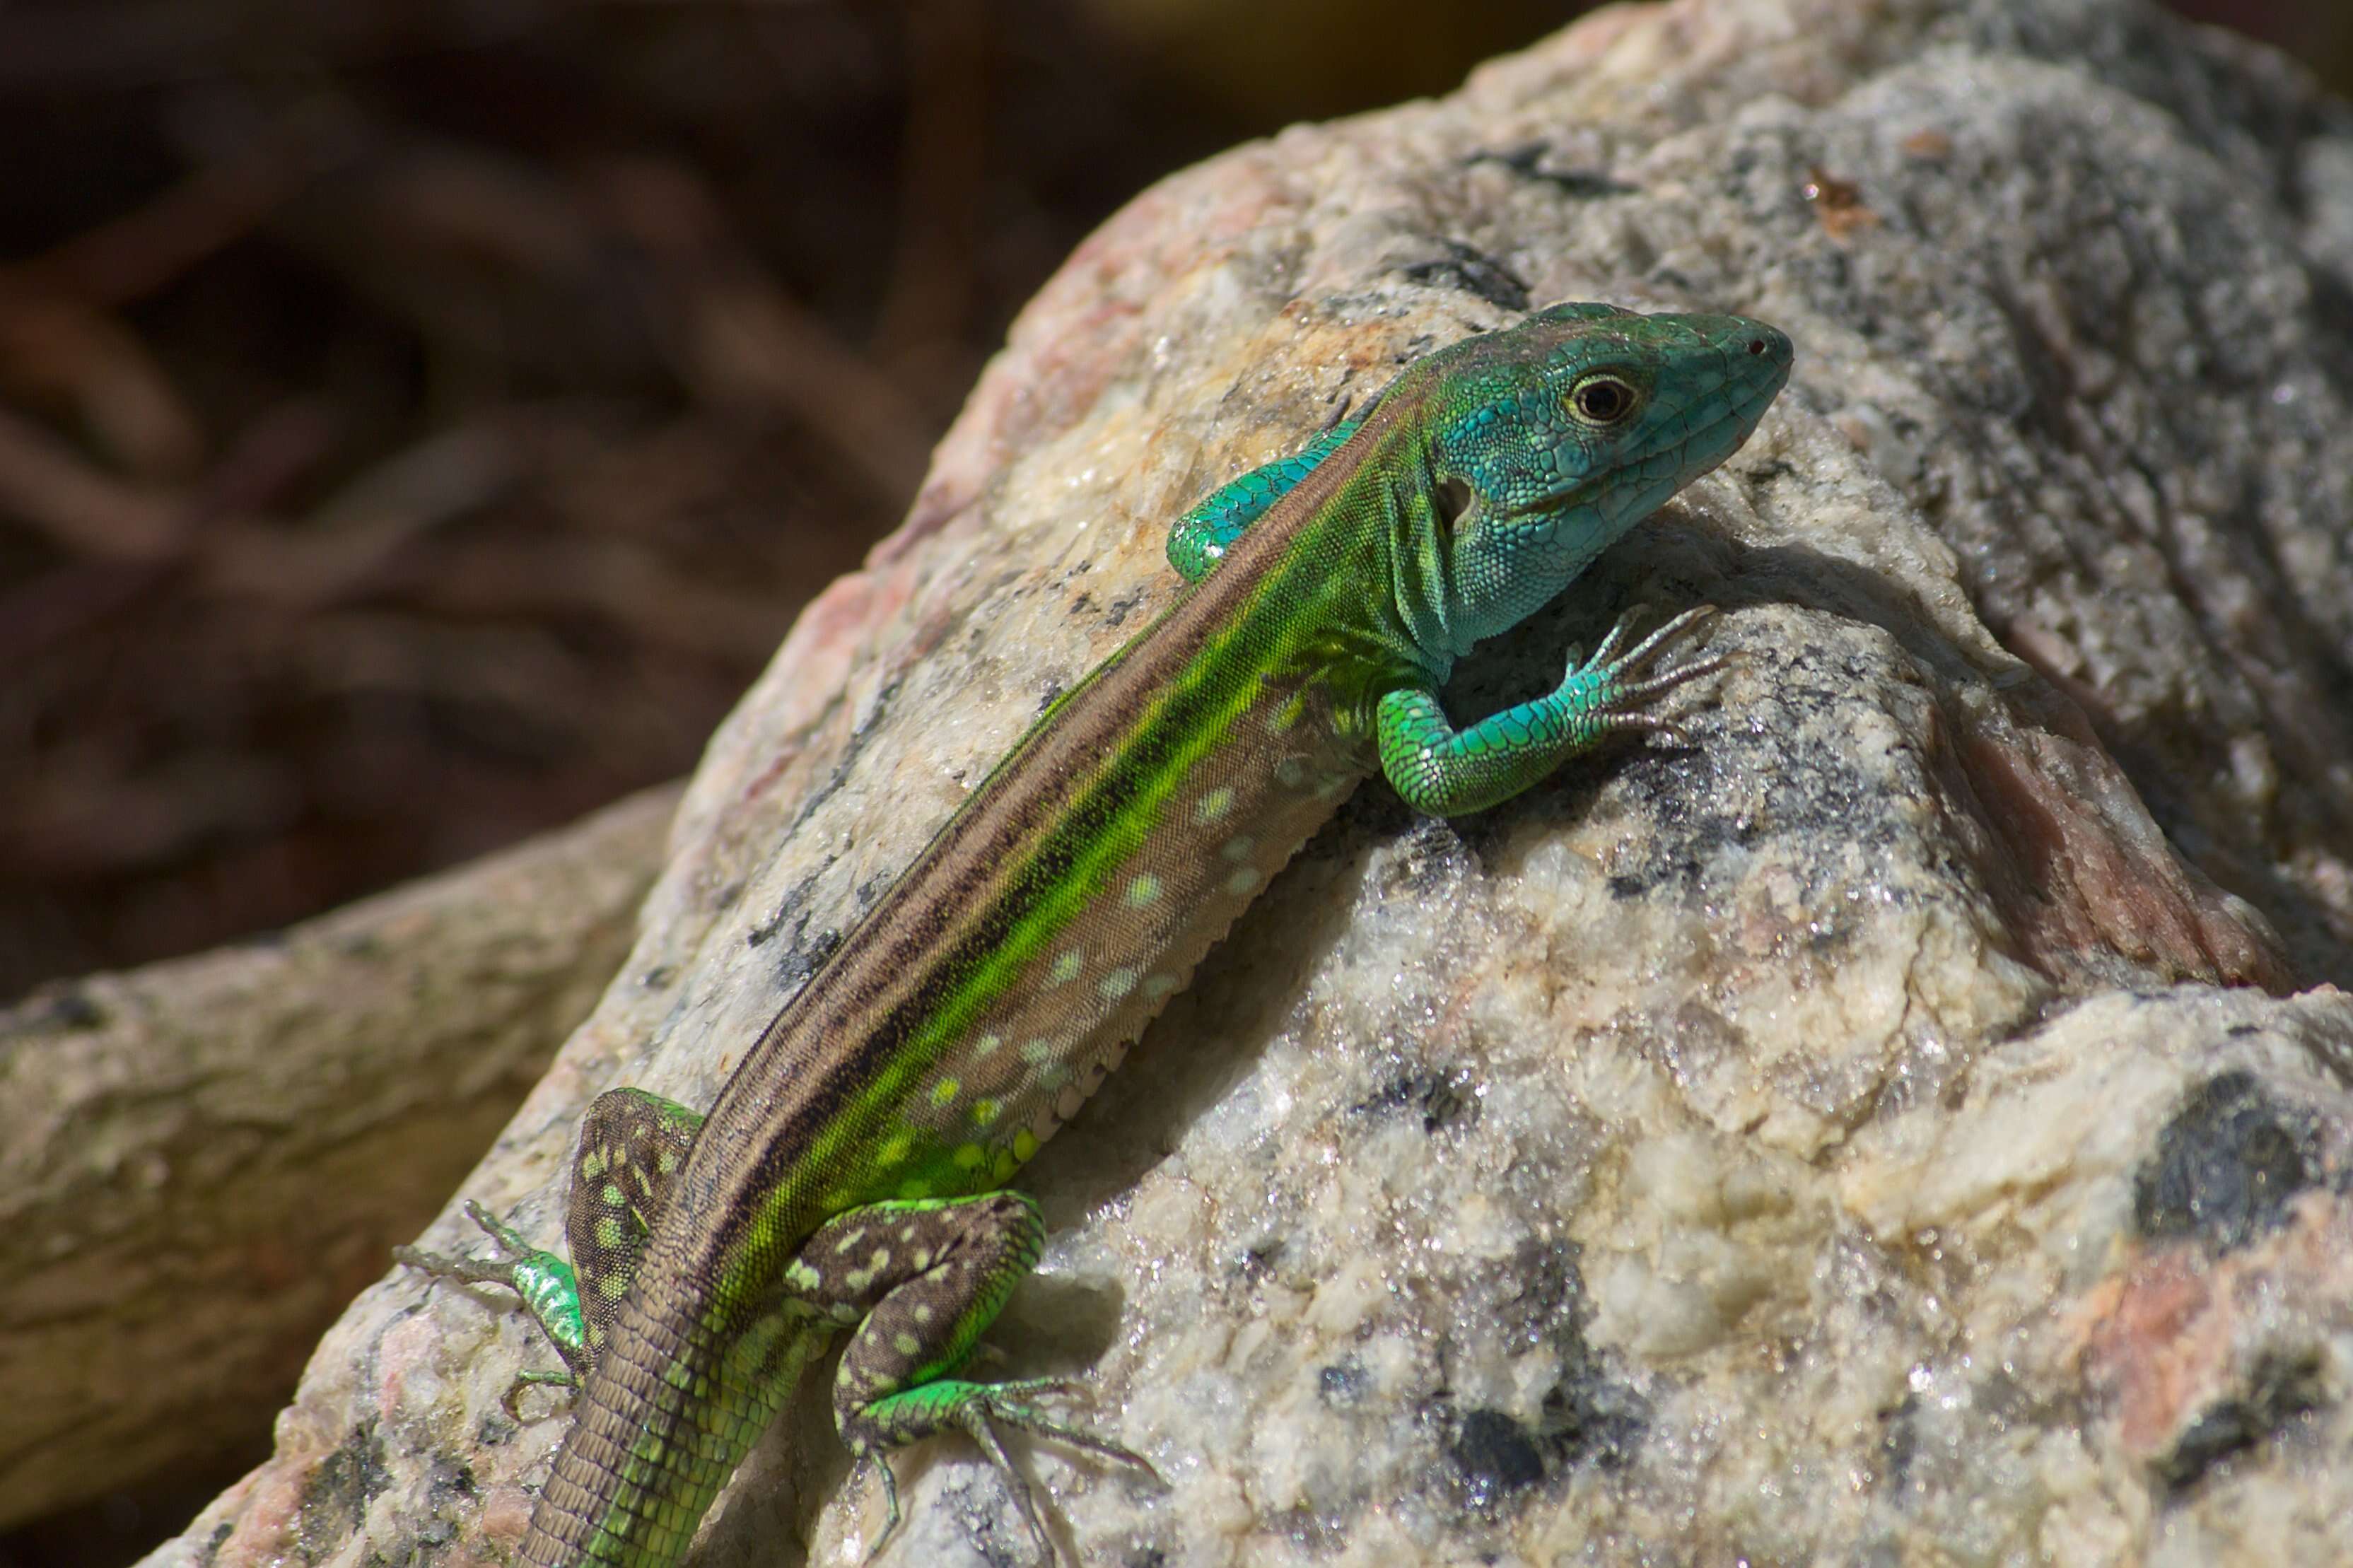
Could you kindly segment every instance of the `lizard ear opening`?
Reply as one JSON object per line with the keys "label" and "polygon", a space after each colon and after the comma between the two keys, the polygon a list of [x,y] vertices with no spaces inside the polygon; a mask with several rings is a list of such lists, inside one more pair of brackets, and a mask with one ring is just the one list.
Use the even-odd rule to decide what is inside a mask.
{"label": "lizard ear opening", "polygon": [[1440,525],[1451,533],[1475,502],[1475,493],[1468,481],[1459,475],[1448,475],[1440,480],[1433,492],[1433,499]]}

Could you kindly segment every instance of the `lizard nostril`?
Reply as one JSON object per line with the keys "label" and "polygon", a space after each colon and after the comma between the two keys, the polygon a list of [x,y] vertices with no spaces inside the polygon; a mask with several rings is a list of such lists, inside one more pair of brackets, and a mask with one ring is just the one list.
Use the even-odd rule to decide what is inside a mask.
{"label": "lizard nostril", "polygon": [[1747,352],[1752,355],[1764,355],[1767,351],[1767,345],[1765,340],[1761,338],[1756,338],[1750,340],[1747,345]]}

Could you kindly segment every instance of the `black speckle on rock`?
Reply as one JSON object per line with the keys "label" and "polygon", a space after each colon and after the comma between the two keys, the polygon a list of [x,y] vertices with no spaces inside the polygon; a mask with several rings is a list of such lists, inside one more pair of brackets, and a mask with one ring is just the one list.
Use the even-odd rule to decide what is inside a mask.
{"label": "black speckle on rock", "polygon": [[1883,1462],[1882,1478],[1891,1490],[1901,1490],[1908,1480],[1918,1447],[1917,1419],[1919,1404],[1916,1395],[1908,1393],[1896,1405],[1880,1411],[1877,1415],[1882,1426],[1880,1447]]}
{"label": "black speckle on rock", "polygon": [[1497,1279],[1504,1293],[1479,1307],[1493,1329],[1516,1343],[1551,1345],[1560,1368],[1532,1424],[1522,1424],[1493,1409],[1474,1410],[1461,1417],[1449,1454],[1456,1463],[1465,1500],[1474,1509],[1487,1511],[1512,1491],[1535,1482],[1546,1469],[1564,1470],[1589,1465],[1611,1470],[1631,1460],[1650,1426],[1651,1408],[1641,1392],[1612,1375],[1584,1337],[1589,1309],[1574,1245],[1524,1247]]}
{"label": "black speckle on rock", "polygon": [[2158,1136],[2156,1150],[2135,1174],[2133,1215],[2139,1234],[2151,1240],[2198,1237],[2220,1251],[2236,1247],[2279,1226],[2293,1194],[2316,1184],[2313,1132],[2305,1120],[2277,1102],[2252,1073],[2233,1068],[2193,1089]]}
{"label": "black speckle on rock", "polygon": [[1552,170],[1539,166],[1552,149],[1549,143],[1540,141],[1507,150],[1475,152],[1463,160],[1465,167],[1485,163],[1500,165],[1528,180],[1550,185],[1568,196],[1581,200],[1639,193],[1640,187],[1597,170],[1570,169]]}
{"label": "black speckle on rock", "polygon": [[1267,1238],[1247,1248],[1240,1258],[1240,1271],[1245,1280],[1255,1281],[1269,1278],[1286,1249],[1285,1242],[1279,1238]]}
{"label": "black speckle on rock", "polygon": [[1485,1509],[1503,1497],[1542,1480],[1544,1473],[1542,1455],[1535,1440],[1504,1413],[1482,1407],[1465,1415],[1447,1452],[1461,1473],[1473,1506]]}
{"label": "black speckle on rock", "polygon": [[353,1535],[372,1501],[392,1484],[382,1437],[374,1421],[353,1427],[343,1442],[314,1466],[302,1489],[295,1553],[307,1562],[318,1562]]}
{"label": "black speckle on rock", "polygon": [[804,937],[797,927],[796,938],[777,963],[777,984],[782,991],[797,994],[799,988],[825,964],[844,941],[844,934],[839,928],[828,928]]}
{"label": "black speckle on rock", "polygon": [[1408,281],[1428,287],[1452,289],[1468,292],[1499,308],[1516,312],[1530,309],[1529,285],[1504,263],[1459,241],[1443,240],[1444,256],[1402,267],[1398,271]]}
{"label": "black speckle on rock", "polygon": [[1590,1463],[1605,1469],[1615,1469],[1630,1461],[1648,1427],[1651,1413],[1648,1401],[1631,1386],[1607,1377],[1589,1356],[1583,1365],[1572,1367],[1545,1398],[1540,1436],[1565,1467]]}
{"label": "black speckle on rock", "polygon": [[2170,1493],[2178,1494],[2196,1485],[2218,1463],[2255,1447],[2296,1417],[2327,1403],[2318,1354],[2265,1356],[2257,1363],[2244,1395],[2223,1399],[2202,1412],[2156,1466],[2157,1475]]}
{"label": "black speckle on rock", "polygon": [[1447,1073],[1421,1072],[1401,1074],[1388,1081],[1378,1092],[1352,1108],[1358,1112],[1376,1115],[1412,1107],[1420,1110],[1424,1132],[1433,1133],[1476,1118],[1479,1106],[1472,1078],[1466,1069],[1458,1068]]}
{"label": "black speckle on rock", "polygon": [[1371,1386],[1371,1376],[1360,1362],[1352,1357],[1324,1366],[1318,1373],[1318,1394],[1327,1405],[1343,1407],[1356,1405]]}

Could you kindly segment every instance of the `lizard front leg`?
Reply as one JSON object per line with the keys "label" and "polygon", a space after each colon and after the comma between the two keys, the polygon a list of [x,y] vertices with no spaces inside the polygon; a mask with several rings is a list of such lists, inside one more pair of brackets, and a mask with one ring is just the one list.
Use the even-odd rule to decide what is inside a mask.
{"label": "lizard front leg", "polygon": [[1166,548],[1170,564],[1188,583],[1198,583],[1215,570],[1236,538],[1356,432],[1363,417],[1335,423],[1300,452],[1253,469],[1219,488],[1182,515],[1171,528]]}
{"label": "lizard front leg", "polygon": [[1385,694],[1376,709],[1378,748],[1383,773],[1409,805],[1429,815],[1445,816],[1480,810],[1516,795],[1616,730],[1633,729],[1674,732],[1670,721],[1644,710],[1651,701],[1675,687],[1723,667],[1723,658],[1702,658],[1649,678],[1635,679],[1672,641],[1715,613],[1704,605],[1679,614],[1630,648],[1619,651],[1640,611],[1622,616],[1590,658],[1580,661],[1573,650],[1567,673],[1556,690],[1458,731],[1447,720],[1436,692],[1425,687],[1400,687]]}

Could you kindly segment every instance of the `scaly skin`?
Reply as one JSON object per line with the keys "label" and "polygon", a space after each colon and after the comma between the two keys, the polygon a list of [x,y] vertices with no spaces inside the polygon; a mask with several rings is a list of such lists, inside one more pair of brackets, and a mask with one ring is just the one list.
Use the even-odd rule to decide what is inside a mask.
{"label": "scaly skin", "polygon": [[997,1190],[1080,1106],[1238,914],[1361,780],[1377,768],[1416,809],[1447,816],[1508,799],[1615,730],[1663,728],[1643,705],[1714,662],[1641,679],[1650,658],[1706,611],[1692,610],[1622,653],[1624,624],[1547,696],[1456,731],[1436,695],[1459,655],[1541,607],[1639,520],[1741,446],[1788,376],[1791,345],[1773,328],[1731,316],[1636,316],[1602,305],[1563,305],[1417,361],[1361,416],[1219,491],[1176,523],[1167,552],[1191,586],[1166,613],[1047,711],[746,1054],[707,1118],[633,1089],[609,1091],[591,1108],[575,1168],[568,1238],[580,1278],[478,1211],[498,1250],[465,1263],[405,1251],[420,1267],[516,1288],[562,1352],[580,1394],[521,1553],[533,1564],[670,1564],[681,1558],[715,1492],[835,1333],[851,1330],[833,1395],[838,1428],[899,1516],[887,1451],[951,1426],[969,1433],[1000,1467],[1048,1556],[1052,1549],[992,1429],[1012,1424],[1142,1465],[1119,1447],[1050,1417],[1033,1402],[1049,1385],[959,1379],[980,1332],[1039,1254],[1044,1232],[1029,1199]]}

